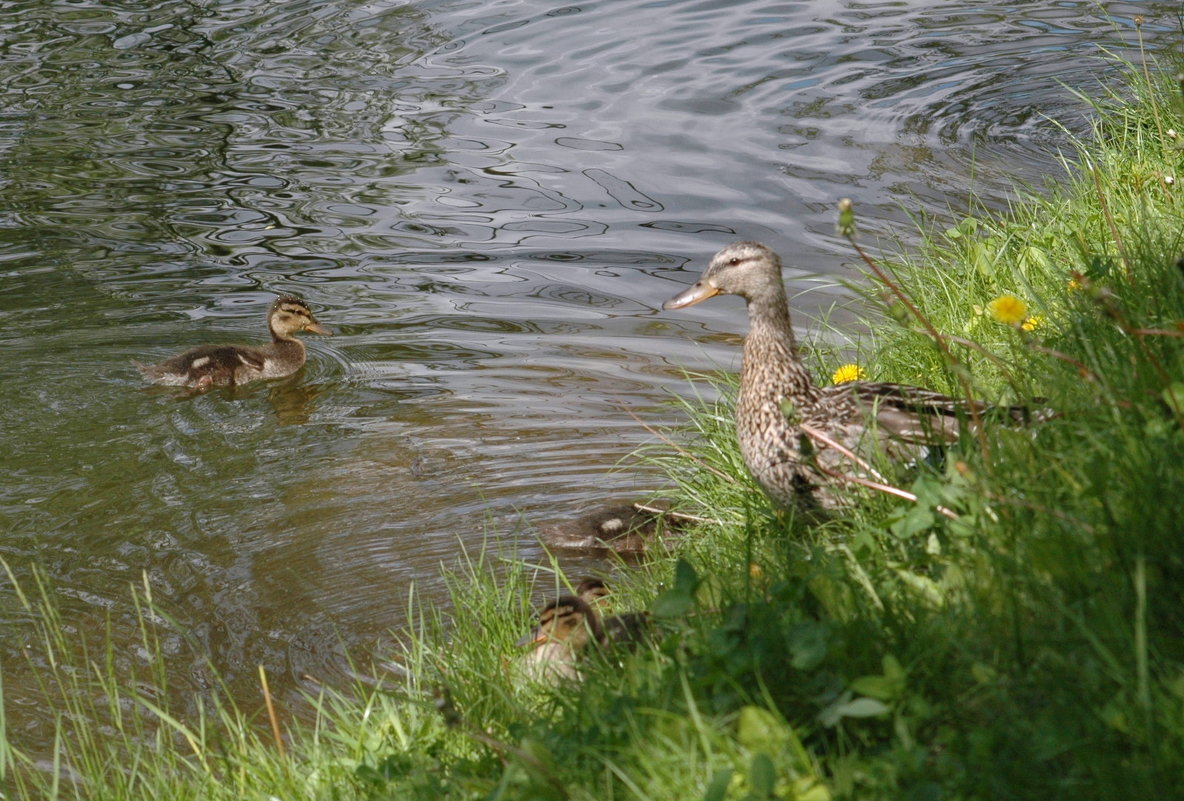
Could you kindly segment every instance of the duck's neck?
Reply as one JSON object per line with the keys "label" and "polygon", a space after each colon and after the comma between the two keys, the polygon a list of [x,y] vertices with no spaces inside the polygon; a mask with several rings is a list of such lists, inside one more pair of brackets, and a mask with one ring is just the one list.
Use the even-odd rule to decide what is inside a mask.
{"label": "duck's neck", "polygon": [[276,330],[273,326],[269,325],[272,341],[270,347],[274,353],[287,355],[290,354],[303,356],[305,349],[304,344],[294,336],[290,334],[284,334]]}
{"label": "duck's neck", "polygon": [[749,330],[744,343],[741,373],[741,386],[763,387],[778,397],[795,399],[798,403],[816,401],[819,392],[799,356],[789,314],[787,298],[783,292],[774,292],[748,301]]}

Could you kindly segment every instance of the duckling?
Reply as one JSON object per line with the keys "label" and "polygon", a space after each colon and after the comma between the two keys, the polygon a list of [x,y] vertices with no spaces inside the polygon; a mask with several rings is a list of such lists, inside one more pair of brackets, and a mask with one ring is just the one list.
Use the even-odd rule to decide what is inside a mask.
{"label": "duckling", "polygon": [[[602,617],[601,624],[603,635],[603,644],[609,646],[623,646],[631,650],[651,638],[652,620],[649,612],[631,612]],[[593,611],[600,615],[609,606],[611,591],[603,580],[593,577],[585,577],[575,587],[576,595],[586,602]]]}
{"label": "duckling", "polygon": [[293,335],[305,330],[322,335],[331,335],[330,331],[317,323],[306,303],[295,296],[281,296],[272,303],[267,319],[273,342],[263,346],[227,345],[206,345],[193,348],[158,364],[150,365],[135,362],[136,366],[145,377],[158,384],[189,387],[200,390],[213,386],[234,386],[258,379],[282,377],[295,372],[304,364],[306,356],[305,345]]}
{"label": "duckling", "polygon": [[662,545],[680,531],[685,521],[670,512],[670,501],[659,500],[651,503],[616,504],[591,511],[574,519],[541,528],[538,535],[541,541],[552,548],[594,551],[612,551],[623,554],[640,554],[656,544]]}
{"label": "duckling", "polygon": [[[720,294],[738,294],[747,304],[749,330],[744,342],[736,415],[736,432],[743,459],[752,476],[776,505],[831,510],[850,503],[841,490],[850,483],[844,476],[865,477],[879,454],[901,463],[924,459],[930,447],[940,447],[958,439],[963,418],[997,410],[1017,421],[1026,421],[1031,414],[1024,406],[994,407],[984,402],[950,397],[918,387],[858,380],[821,388],[814,383],[797,350],[779,256],[764,244],[749,241],[732,243],[715,255],[697,283],[664,303],[663,309],[683,309]],[[862,465],[851,456],[865,460]]]}
{"label": "duckling", "polygon": [[576,665],[581,652],[591,643],[601,644],[604,637],[596,611],[584,599],[571,595],[563,595],[543,607],[539,614],[539,622],[532,632],[519,641],[519,645],[534,644],[534,648],[522,657],[521,663],[526,676],[535,682],[556,684],[566,681],[579,681],[582,677]]}
{"label": "duckling", "polygon": [[575,594],[587,603],[593,610],[602,610],[607,604],[607,598],[612,594],[604,581],[595,577],[585,577],[575,585]]}

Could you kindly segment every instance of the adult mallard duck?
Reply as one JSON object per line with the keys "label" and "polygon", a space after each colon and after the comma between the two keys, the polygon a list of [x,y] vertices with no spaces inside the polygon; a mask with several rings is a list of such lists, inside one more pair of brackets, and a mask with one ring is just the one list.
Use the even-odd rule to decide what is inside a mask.
{"label": "adult mallard duck", "polygon": [[144,376],[156,383],[175,386],[185,386],[200,390],[213,386],[234,386],[258,379],[282,377],[295,372],[304,364],[306,356],[305,346],[293,335],[304,330],[330,336],[330,331],[317,323],[305,301],[293,296],[281,296],[272,303],[267,317],[272,343],[262,346],[230,345],[206,345],[193,348],[156,365],[135,364]]}
{"label": "adult mallard duck", "polygon": [[[717,253],[697,283],[664,303],[663,309],[683,309],[720,294],[738,295],[747,302],[749,330],[744,342],[736,414],[736,434],[745,465],[769,497],[778,505],[832,509],[848,503],[840,488],[853,482],[843,477],[868,478],[881,455],[903,463],[925,457],[929,446],[948,444],[959,437],[963,419],[995,409],[985,403],[954,398],[916,387],[888,383],[857,381],[822,387],[815,385],[796,348],[779,256],[762,243],[735,242]],[[1017,419],[1026,419],[1026,408],[1008,407],[999,410]]]}

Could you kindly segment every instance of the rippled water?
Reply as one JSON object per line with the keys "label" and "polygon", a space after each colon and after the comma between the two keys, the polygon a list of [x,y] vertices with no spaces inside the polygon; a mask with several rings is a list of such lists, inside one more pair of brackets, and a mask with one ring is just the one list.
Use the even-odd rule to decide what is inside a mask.
{"label": "rippled water", "polygon": [[[10,0],[1,3],[0,204],[0,552],[20,577],[39,564],[52,578],[71,629],[97,639],[109,617],[117,643],[134,639],[127,587],[146,573],[159,603],[187,629],[201,653],[171,642],[176,687],[202,687],[204,656],[232,680],[252,681],[258,663],[276,677],[340,676],[346,649],[365,656],[387,628],[399,625],[411,581],[429,598],[440,592],[439,565],[486,541],[538,561],[533,529],[601,498],[629,498],[660,483],[642,470],[609,471],[649,436],[631,413],[652,424],[672,418],[663,398],[688,390],[679,369],[734,365],[743,309],[727,301],[676,314],[656,311],[728,240],[759,238],[783,252],[803,316],[839,302],[850,256],[833,235],[833,202],[851,195],[868,224],[908,235],[906,212],[964,207],[969,192],[1001,198],[1012,182],[1058,174],[1051,151],[1064,137],[1048,116],[1083,131],[1084,109],[1061,84],[1091,93],[1110,74],[1097,49],[1130,50],[1135,12],[1152,46],[1172,29],[1173,4],[1026,1],[970,8],[959,2],[766,2],[602,0],[565,6],[528,0],[427,2],[340,0]],[[263,340],[265,307],[277,292],[300,293],[336,337],[308,337],[309,365],[293,378],[191,397],[143,386],[129,360],[153,360],[202,342]],[[0,652],[12,730],[33,741],[47,730],[36,709],[22,710],[28,674],[16,636]]]}

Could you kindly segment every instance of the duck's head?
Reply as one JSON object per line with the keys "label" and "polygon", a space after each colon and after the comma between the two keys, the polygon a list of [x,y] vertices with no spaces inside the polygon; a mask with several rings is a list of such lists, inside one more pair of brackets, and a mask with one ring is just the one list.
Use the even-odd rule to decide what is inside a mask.
{"label": "duck's head", "polygon": [[710,264],[696,283],[663,304],[664,309],[669,310],[685,308],[720,294],[731,294],[741,296],[747,301],[774,293],[784,293],[781,262],[777,254],[765,245],[750,241],[743,241],[730,244],[714,256]]}
{"label": "duck's head", "polygon": [[294,296],[281,296],[275,300],[270,308],[268,318],[269,325],[273,333],[282,338],[290,337],[296,333],[307,330],[313,333],[324,335],[331,335],[331,331],[317,323],[308,305],[302,300]]}
{"label": "duck's head", "polygon": [[518,643],[522,645],[549,642],[565,643],[573,650],[580,650],[592,640],[599,642],[603,639],[597,615],[587,602],[576,596],[565,595],[547,604],[540,612],[538,624],[533,631]]}
{"label": "duck's head", "polygon": [[593,577],[588,577],[583,579],[576,585],[575,590],[576,595],[588,604],[594,607],[600,603],[611,594],[609,589],[603,580]]}

